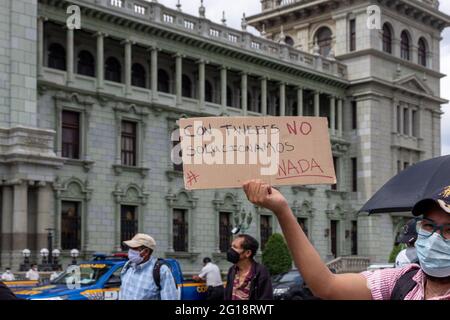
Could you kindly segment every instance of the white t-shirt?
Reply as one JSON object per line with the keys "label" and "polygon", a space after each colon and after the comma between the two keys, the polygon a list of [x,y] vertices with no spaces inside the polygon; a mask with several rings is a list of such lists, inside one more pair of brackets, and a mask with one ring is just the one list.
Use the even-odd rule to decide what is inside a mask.
{"label": "white t-shirt", "polygon": [[410,247],[403,250],[397,255],[395,265],[396,268],[400,268],[404,267],[413,263],[417,263],[418,261],[416,250],[414,247]]}
{"label": "white t-shirt", "polygon": [[4,281],[14,281],[15,279],[14,274],[10,272],[6,272],[2,274],[1,279]]}
{"label": "white t-shirt", "polygon": [[202,269],[200,275],[199,273],[199,278],[206,279],[206,282],[207,286],[217,287],[218,286],[223,286],[220,270],[218,266],[210,262],[205,265]]}
{"label": "white t-shirt", "polygon": [[34,281],[39,280],[39,272],[32,269],[31,269],[26,273],[26,277],[29,281],[30,280]]}

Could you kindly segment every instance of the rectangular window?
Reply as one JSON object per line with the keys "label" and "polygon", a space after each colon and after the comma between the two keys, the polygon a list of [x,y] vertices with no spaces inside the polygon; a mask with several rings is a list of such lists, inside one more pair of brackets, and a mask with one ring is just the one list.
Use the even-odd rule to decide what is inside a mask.
{"label": "rectangular window", "polygon": [[331,220],[330,223],[331,230],[330,230],[331,250],[332,253],[335,258],[337,258],[338,254],[338,250],[339,228],[339,221],[335,220]]}
{"label": "rectangular window", "polygon": [[80,159],[80,146],[79,142],[80,138],[80,114],[77,112],[67,111],[63,110],[62,113],[62,157],[66,158],[75,159]]}
{"label": "rectangular window", "polygon": [[[335,170],[337,180],[339,180],[339,159],[337,157],[333,157],[333,162]],[[337,190],[338,188],[337,189],[337,184],[335,184],[331,186],[331,190]]]}
{"label": "rectangular window", "polygon": [[61,206],[61,246],[63,250],[81,249],[81,224],[80,203],[76,202],[62,201]]}
{"label": "rectangular window", "polygon": [[415,109],[412,113],[412,122],[413,128],[412,128],[414,138],[415,137],[419,137],[419,132],[418,134],[420,124],[418,120],[418,111],[416,110]]}
{"label": "rectangular window", "polygon": [[[179,134],[178,135],[178,141],[172,141],[173,152],[175,149],[176,148],[180,148],[178,156],[181,158],[182,158],[181,142],[181,138]],[[183,163],[178,164],[174,162],[173,161],[173,165],[174,171],[181,172],[183,172]],[[176,153],[172,156],[177,157]],[[174,158],[173,160],[178,160]],[[178,130],[179,132],[179,129]]]}
{"label": "rectangular window", "polygon": [[232,238],[231,235],[232,228],[231,221],[231,213],[225,212],[221,212],[219,215],[219,230],[220,242],[219,247],[221,252],[227,252],[230,247]]}
{"label": "rectangular window", "polygon": [[122,165],[129,166],[136,166],[137,161],[136,160],[137,154],[136,150],[137,144],[137,123],[128,121],[122,121],[121,140],[121,155]]}
{"label": "rectangular window", "polygon": [[397,111],[397,133],[402,133],[401,130],[402,121],[401,120],[401,107],[399,106],[395,107],[397,108],[396,113]]}
{"label": "rectangular window", "polygon": [[353,19],[351,20],[350,21],[350,51],[355,51],[356,49],[356,21],[357,20]]}
{"label": "rectangular window", "polygon": [[132,239],[138,232],[138,228],[137,207],[135,206],[130,206],[122,205],[121,208],[121,230],[120,228],[121,236],[121,240],[122,250],[127,250],[127,247],[122,242]]}
{"label": "rectangular window", "polygon": [[357,162],[357,158],[351,158],[351,165],[352,183],[352,192],[357,192],[358,190],[358,177],[357,175],[358,171]]}
{"label": "rectangular window", "polygon": [[357,221],[352,221],[351,236],[351,254],[354,256],[358,255],[358,233]]}
{"label": "rectangular window", "polygon": [[297,218],[297,221],[300,226],[307,237],[309,237],[308,223],[308,219],[306,218]]}
{"label": "rectangular window", "polygon": [[173,248],[175,252],[188,252],[188,231],[187,210],[175,209],[173,211]]}
{"label": "rectangular window", "polygon": [[410,163],[408,162],[404,162],[403,167],[403,169],[407,169],[410,165]]}
{"label": "rectangular window", "polygon": [[261,250],[264,250],[266,244],[272,234],[272,227],[271,216],[261,215],[260,218],[260,226]]}
{"label": "rectangular window", "polygon": [[356,101],[352,101],[352,129],[355,130],[358,128],[357,123],[357,115],[358,117],[357,110],[357,103]]}
{"label": "rectangular window", "polygon": [[403,111],[403,134],[405,135],[409,135],[409,113],[407,108],[404,108]]}

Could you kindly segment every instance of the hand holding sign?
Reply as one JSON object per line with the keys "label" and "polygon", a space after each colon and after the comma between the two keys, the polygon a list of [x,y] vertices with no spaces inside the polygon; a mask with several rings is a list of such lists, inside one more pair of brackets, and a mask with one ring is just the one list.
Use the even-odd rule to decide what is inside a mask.
{"label": "hand holding sign", "polygon": [[272,185],[336,184],[336,181],[326,118],[310,117],[238,117],[234,118],[220,117],[211,118],[180,119],[180,133],[184,172],[185,186],[188,190],[199,189],[240,188],[245,180],[260,179]]}

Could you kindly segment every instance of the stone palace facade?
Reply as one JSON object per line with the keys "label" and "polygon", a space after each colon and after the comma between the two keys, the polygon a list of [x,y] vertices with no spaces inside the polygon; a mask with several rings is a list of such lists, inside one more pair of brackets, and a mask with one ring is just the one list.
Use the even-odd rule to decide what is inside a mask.
{"label": "stone palace facade", "polygon": [[[419,161],[440,155],[440,127],[441,105],[447,102],[440,97],[440,49],[441,31],[450,24],[450,18],[438,10],[438,1],[398,0],[291,1],[261,0],[262,13],[242,19],[242,28],[238,30],[227,27],[225,18],[220,24],[208,20],[206,9],[199,0],[199,16],[185,14],[180,3],[174,10],[155,1],[131,0],[16,0],[0,2],[0,104],[1,266],[17,268],[23,259],[21,250],[31,249],[32,259],[40,262],[39,249],[47,247],[47,231],[52,228],[55,248],[61,249],[64,263],[68,263],[70,250],[76,248],[85,259],[95,252],[121,251],[121,241],[138,232],[150,233],[158,243],[157,256],[179,259],[186,273],[199,270],[203,256],[212,256],[224,269],[227,265],[225,254],[231,239],[231,229],[242,221],[249,224],[248,232],[265,244],[269,236],[280,229],[271,213],[252,206],[241,190],[197,191],[188,193],[184,188],[182,168],[171,163],[172,135],[180,117],[219,116],[305,115],[327,117],[338,181],[336,186],[296,186],[282,188],[302,226],[325,260],[346,256],[369,256],[374,263],[386,261],[393,246],[398,229],[407,218],[407,214],[366,215],[357,213],[362,204],[385,182],[399,171]],[[368,5],[377,5],[381,12],[381,25],[377,28],[367,27]],[[66,23],[74,11],[66,12],[72,4],[80,9],[81,29],[69,28]],[[256,37],[247,30],[252,25],[262,33]]]}

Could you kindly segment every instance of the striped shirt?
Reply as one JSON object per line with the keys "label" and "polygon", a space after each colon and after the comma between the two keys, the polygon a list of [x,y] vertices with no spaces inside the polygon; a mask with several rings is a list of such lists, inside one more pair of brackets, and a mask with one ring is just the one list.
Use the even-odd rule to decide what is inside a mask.
{"label": "striped shirt", "polygon": [[[390,300],[394,287],[401,276],[411,270],[420,268],[421,266],[414,264],[401,268],[379,270],[372,272],[368,271],[361,273],[367,280],[367,284],[374,300]],[[405,298],[405,300],[424,300],[425,290],[426,276],[421,268],[413,278],[417,285],[409,292]],[[432,300],[450,300],[450,289],[445,295],[429,299]]]}
{"label": "striped shirt", "polygon": [[139,265],[129,262],[125,265],[121,273],[121,278],[122,282],[119,294],[119,300],[179,300],[179,296],[174,278],[168,266],[162,264],[160,271],[160,277],[161,291],[159,291],[153,278],[153,270],[157,260],[155,257],[151,257],[148,261]]}

